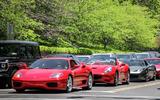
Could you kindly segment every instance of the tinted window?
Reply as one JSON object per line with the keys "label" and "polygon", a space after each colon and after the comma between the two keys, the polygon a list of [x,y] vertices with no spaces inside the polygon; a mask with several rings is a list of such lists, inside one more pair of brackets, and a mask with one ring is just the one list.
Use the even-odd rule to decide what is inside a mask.
{"label": "tinted window", "polygon": [[126,59],[131,59],[131,55],[117,55],[117,59],[118,57],[120,60],[123,59],[121,60]]}
{"label": "tinted window", "polygon": [[38,60],[31,64],[30,68],[39,68],[42,69],[40,68],[45,69],[67,69],[69,65],[67,60],[57,59],[42,59]]}
{"label": "tinted window", "polygon": [[146,60],[148,62],[146,63],[153,64],[160,64],[160,59],[150,59]]}
{"label": "tinted window", "polygon": [[137,59],[140,59],[149,58],[149,54],[136,54]]}
{"label": "tinted window", "polygon": [[116,65],[116,59],[112,58],[107,58],[109,57],[103,58],[100,57],[96,58],[98,57],[94,57],[90,59],[89,59],[87,63],[88,64],[103,64],[112,65]]}
{"label": "tinted window", "polygon": [[[144,61],[135,60],[135,61],[129,61],[127,63],[129,66],[145,66],[145,64]],[[126,62],[125,62],[126,63]]]}
{"label": "tinted window", "polygon": [[88,57],[78,57],[78,59],[82,62],[88,62],[86,61],[90,58]]}

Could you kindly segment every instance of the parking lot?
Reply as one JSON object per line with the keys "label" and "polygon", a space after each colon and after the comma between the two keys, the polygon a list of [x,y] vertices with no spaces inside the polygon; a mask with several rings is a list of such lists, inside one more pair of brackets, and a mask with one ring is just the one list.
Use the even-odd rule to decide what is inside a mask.
{"label": "parking lot", "polygon": [[143,82],[131,82],[130,85],[120,85],[116,87],[103,84],[96,84],[93,88],[92,90],[84,91],[86,90],[77,89],[70,93],[66,93],[59,91],[53,91],[35,90],[27,90],[26,92],[22,93],[16,93],[15,90],[11,89],[0,89],[0,96],[1,100],[40,100],[49,100],[53,99],[64,100],[123,100],[127,99],[138,100],[160,100],[160,80],[155,80],[157,81]]}

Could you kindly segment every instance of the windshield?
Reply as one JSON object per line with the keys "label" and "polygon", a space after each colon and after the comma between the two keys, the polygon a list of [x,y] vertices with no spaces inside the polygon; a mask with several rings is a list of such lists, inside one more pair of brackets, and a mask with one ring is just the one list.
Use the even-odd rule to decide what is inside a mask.
{"label": "windshield", "polygon": [[130,59],[132,57],[129,55],[117,55],[117,58],[121,60],[122,58],[122,60],[125,59]]}
{"label": "windshield", "polygon": [[126,63],[130,66],[145,66],[145,65],[144,61],[134,60],[136,61],[129,61],[124,63]]}
{"label": "windshield", "polygon": [[160,64],[160,59],[147,59],[149,60],[145,60],[150,64],[155,64],[153,65]]}
{"label": "windshield", "polygon": [[78,57],[79,61],[84,62],[88,62],[86,61],[90,58],[88,57]]}
{"label": "windshield", "polygon": [[107,56],[102,55],[100,56],[101,55],[97,56],[98,55],[94,56],[87,61],[87,64],[103,64],[112,65],[116,65],[116,60],[113,58],[111,58]]}
{"label": "windshield", "polygon": [[19,50],[18,45],[12,44],[0,44],[0,57],[17,57],[18,51]]}
{"label": "windshield", "polygon": [[69,66],[68,61],[60,59],[42,59],[38,60],[31,64],[30,68],[34,68],[47,69],[68,69]]}
{"label": "windshield", "polygon": [[135,54],[138,60],[139,59],[149,58],[149,55],[147,54]]}

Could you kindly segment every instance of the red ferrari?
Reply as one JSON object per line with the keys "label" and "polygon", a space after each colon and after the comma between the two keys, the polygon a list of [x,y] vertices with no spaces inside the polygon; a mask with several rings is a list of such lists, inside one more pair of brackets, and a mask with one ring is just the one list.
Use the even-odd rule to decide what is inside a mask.
{"label": "red ferrari", "polygon": [[156,68],[156,77],[159,78],[160,78],[160,58],[148,58],[144,60],[149,64],[154,65]]}
{"label": "red ferrari", "polygon": [[101,83],[114,84],[112,85],[117,86],[119,84],[126,83],[124,84],[129,84],[130,80],[130,72],[129,68],[127,64],[124,64],[116,59],[117,58],[107,58],[109,57],[105,58],[103,56],[102,60],[100,57],[96,58],[95,59],[94,57],[90,59],[88,63],[92,67],[92,71],[94,78],[94,83]]}
{"label": "red ferrari", "polygon": [[33,88],[51,90],[64,90],[67,92],[71,92],[73,88],[73,87],[85,89],[90,90],[92,87],[93,81],[92,72],[91,68],[83,64],[80,64],[75,61],[75,60],[68,58],[59,58],[55,57],[57,58],[46,58],[40,59],[31,64],[32,65],[28,68],[30,69],[24,69],[17,71],[14,75],[12,79],[12,84],[14,89],[18,92],[22,92],[26,89],[31,89]]}

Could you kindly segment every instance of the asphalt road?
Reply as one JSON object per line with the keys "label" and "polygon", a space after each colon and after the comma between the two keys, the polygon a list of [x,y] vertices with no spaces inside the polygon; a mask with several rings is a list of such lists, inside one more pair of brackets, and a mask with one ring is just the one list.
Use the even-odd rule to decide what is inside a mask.
{"label": "asphalt road", "polygon": [[112,86],[108,86],[104,84],[98,84],[95,86],[94,86],[92,90],[85,91],[83,90],[77,89],[75,90],[71,93],[64,93],[60,91],[53,91],[35,90],[27,90],[26,92],[22,93],[16,93],[15,90],[11,89],[0,89],[0,100],[50,100],[54,99],[63,100],[130,100],[160,100],[160,80],[155,80],[157,81],[143,82],[131,82],[130,85],[120,85],[116,87]]}

